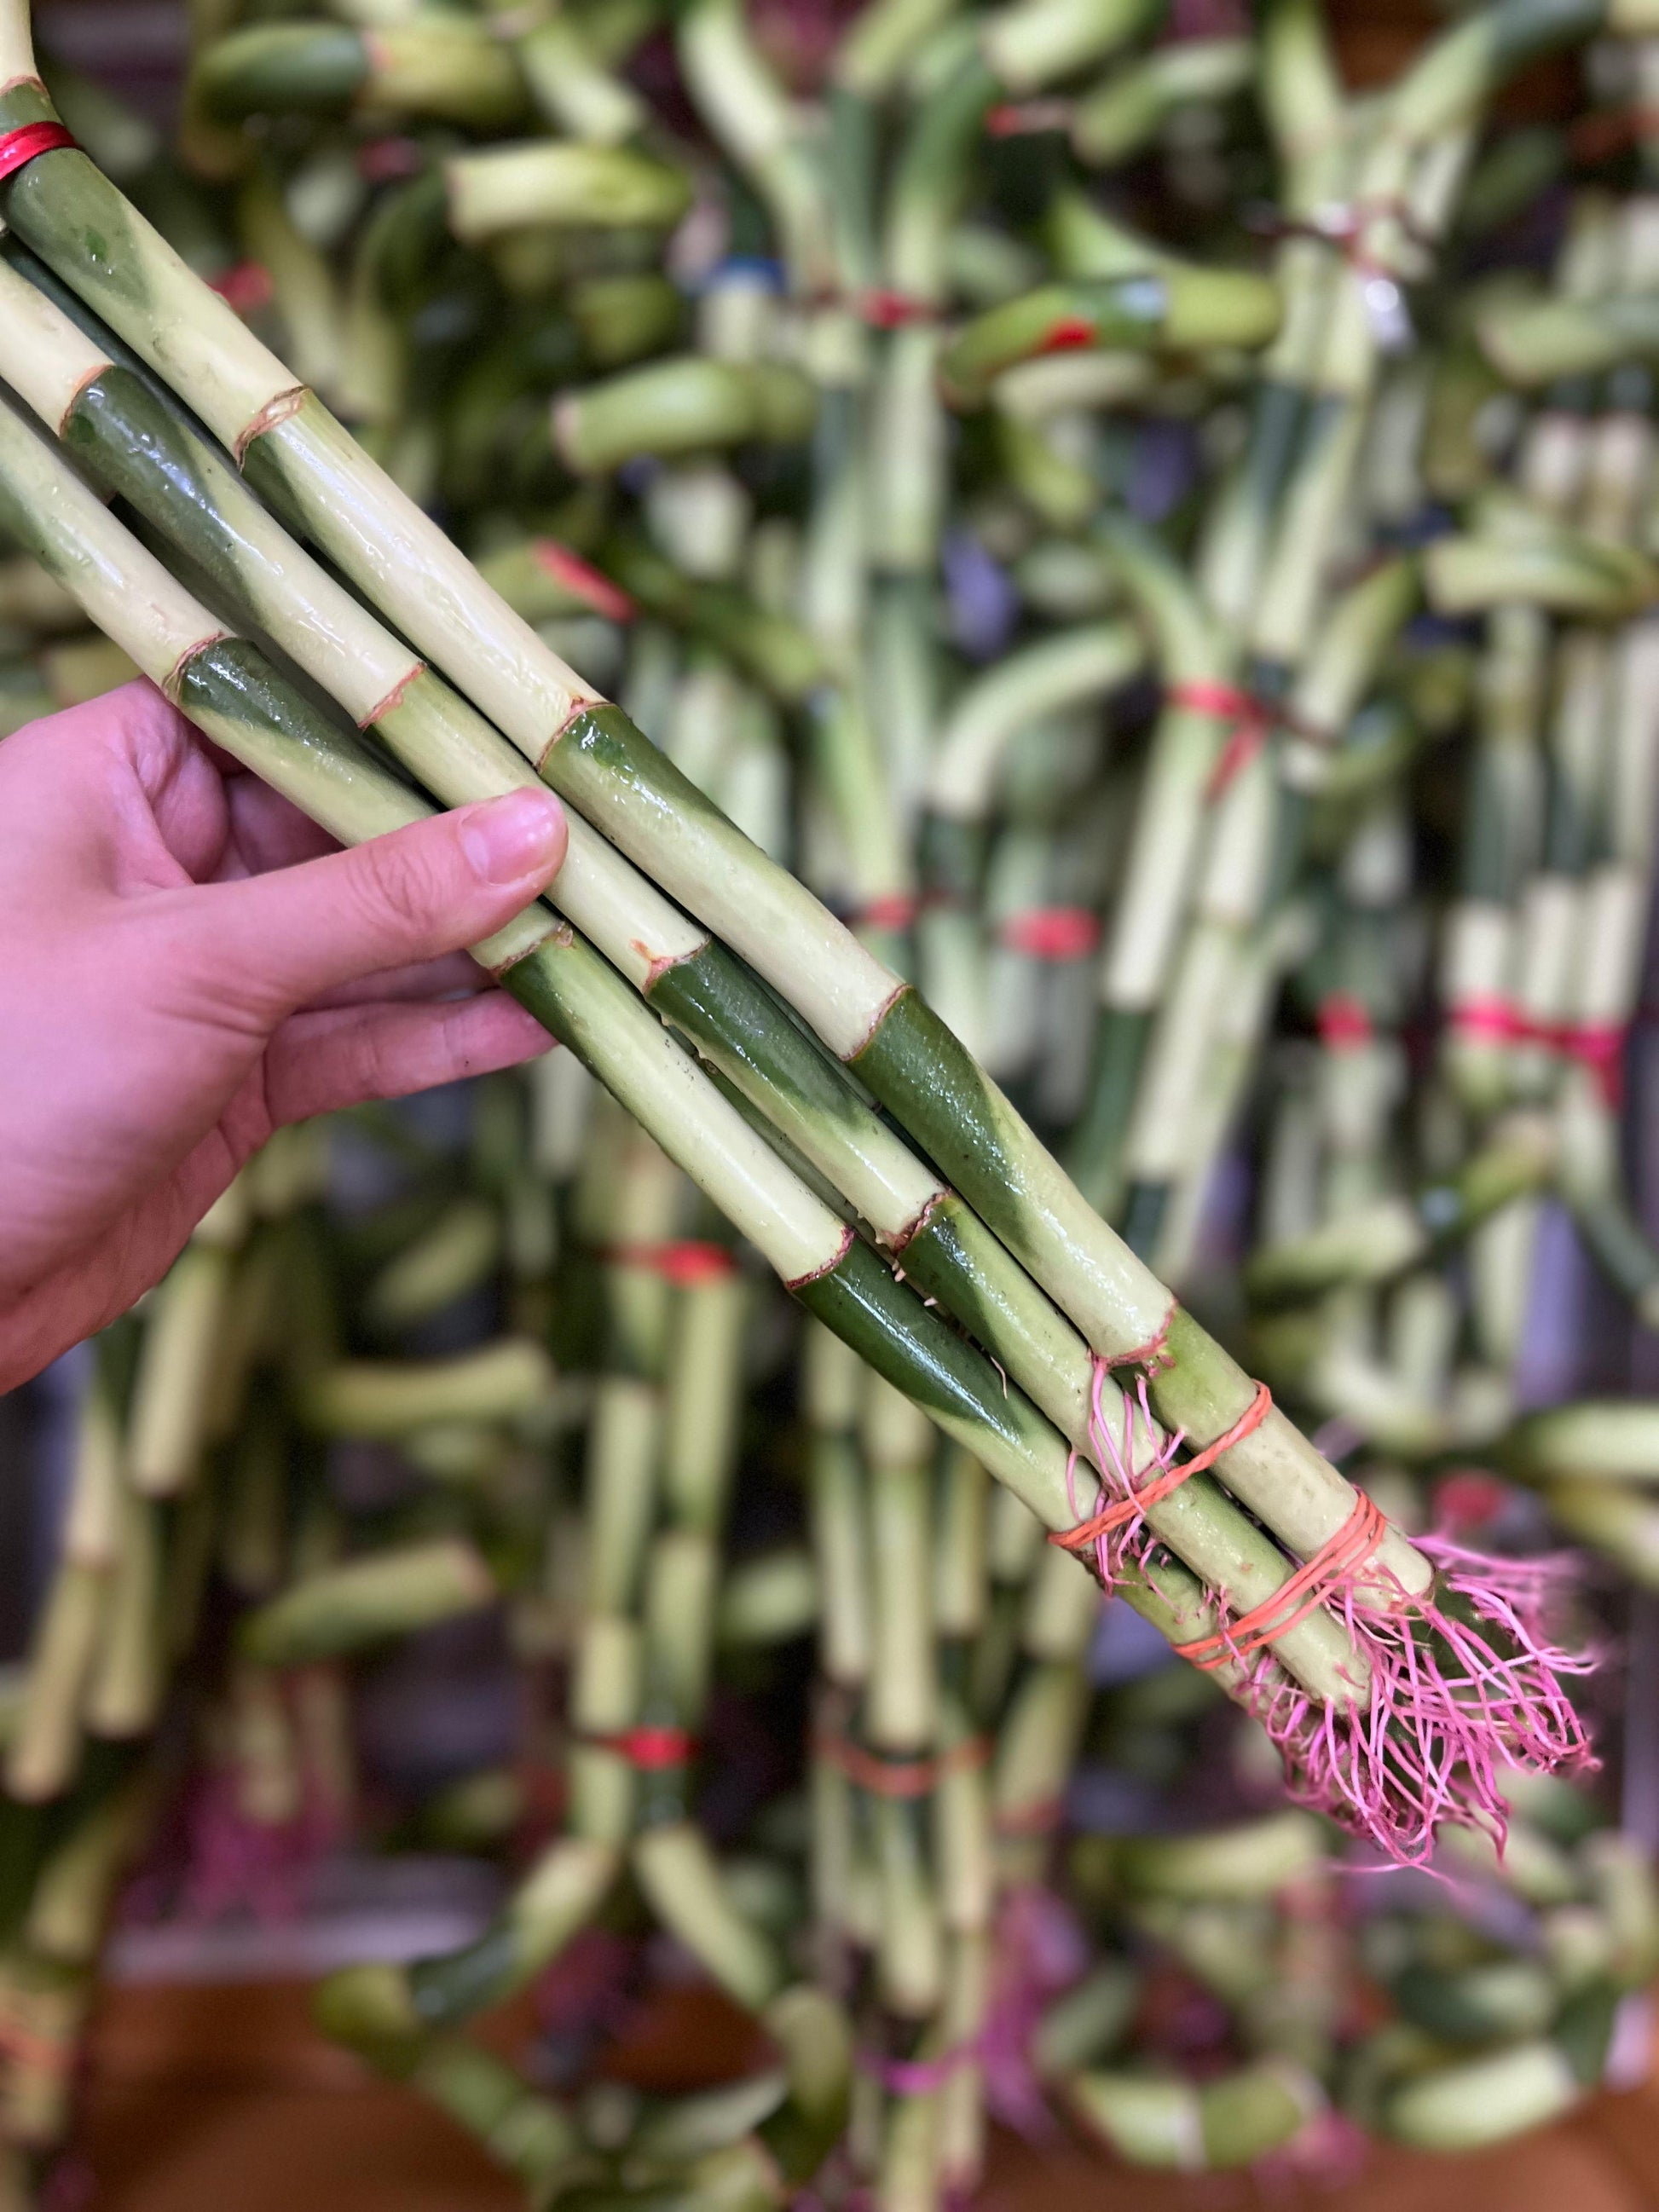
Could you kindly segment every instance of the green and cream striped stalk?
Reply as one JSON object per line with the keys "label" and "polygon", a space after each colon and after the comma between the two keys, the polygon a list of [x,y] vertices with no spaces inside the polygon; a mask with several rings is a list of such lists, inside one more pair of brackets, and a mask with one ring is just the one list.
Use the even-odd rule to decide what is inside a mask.
{"label": "green and cream striped stalk", "polygon": [[525,112],[527,89],[513,52],[481,21],[434,9],[403,22],[368,28],[322,21],[254,24],[229,33],[198,58],[186,96],[193,110],[213,124],[236,123],[249,116],[299,112],[319,116],[423,117],[481,128],[501,127]]}

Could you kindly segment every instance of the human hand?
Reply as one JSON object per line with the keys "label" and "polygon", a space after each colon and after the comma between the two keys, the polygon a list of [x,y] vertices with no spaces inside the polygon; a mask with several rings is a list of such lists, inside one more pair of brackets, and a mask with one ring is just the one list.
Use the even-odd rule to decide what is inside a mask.
{"label": "human hand", "polygon": [[315,1115],[513,1065],[547,1048],[546,1032],[458,950],[499,928],[540,893],[565,856],[565,820],[551,793],[532,791],[435,817],[345,853],[257,779],[229,764],[149,684],[138,683],[28,726],[0,744],[0,1391],[14,1385],[123,1311],[163,1274],[202,1216],[275,1127]]}

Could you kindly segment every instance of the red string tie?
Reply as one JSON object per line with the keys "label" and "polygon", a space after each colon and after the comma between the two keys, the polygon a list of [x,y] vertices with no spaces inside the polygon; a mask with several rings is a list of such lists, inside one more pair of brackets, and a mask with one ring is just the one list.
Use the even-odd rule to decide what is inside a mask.
{"label": "red string tie", "polygon": [[659,1771],[685,1766],[696,1753],[696,1740],[689,1731],[673,1725],[642,1724],[622,1730],[584,1735],[580,1741],[588,1747],[616,1753],[639,1771]]}
{"label": "red string tie", "polygon": [[988,136],[999,138],[1025,134],[1068,129],[1075,109],[1072,101],[1059,98],[997,104],[989,110],[985,119]]}
{"label": "red string tie", "polygon": [[53,150],[75,149],[77,144],[70,132],[58,121],[42,121],[19,126],[0,134],[0,181],[10,176],[44,153]]}
{"label": "red string tie", "polygon": [[891,1758],[868,1749],[833,1731],[819,1731],[814,1737],[815,1750],[856,1785],[870,1794],[890,1799],[910,1800],[931,1794],[940,1780],[951,1774],[981,1768],[989,1761],[990,1746],[988,1738],[972,1735],[939,1754],[921,1758]]}
{"label": "red string tie", "polygon": [[1595,1076],[1606,1103],[1615,1109],[1622,1103],[1624,1054],[1628,1036],[1628,1025],[1621,1024],[1553,1024],[1533,1018],[1510,1000],[1495,995],[1474,998],[1452,1007],[1449,1017],[1451,1028],[1466,1036],[1500,1044],[1530,1044],[1553,1051],[1585,1066]]}
{"label": "red string tie", "polygon": [[710,1241],[684,1240],[657,1244],[647,1243],[625,1244],[599,1248],[597,1256],[607,1265],[645,1268],[663,1277],[676,1288],[693,1287],[730,1276],[737,1268],[736,1255],[731,1248]]}
{"label": "red string tie", "polygon": [[1356,1049],[1370,1042],[1375,1033],[1368,1009],[1356,994],[1340,992],[1328,994],[1318,1007],[1317,1024],[1321,1041],[1328,1048],[1337,1051]]}
{"label": "red string tie", "polygon": [[1209,715],[1231,725],[1206,784],[1205,797],[1211,805],[1218,800],[1235,779],[1264,749],[1274,716],[1266,703],[1255,695],[1227,683],[1203,680],[1175,684],[1165,689],[1167,703],[1188,711]]}
{"label": "red string tie", "polygon": [[561,543],[550,538],[538,538],[530,542],[530,554],[536,565],[556,585],[606,618],[620,623],[633,620],[638,611],[633,599],[603,573]]}
{"label": "red string tie", "polygon": [[913,927],[921,910],[921,901],[913,894],[890,894],[876,896],[846,917],[848,927],[856,929],[860,927],[898,933]]}
{"label": "red string tie", "polygon": [[356,159],[359,174],[368,183],[380,183],[407,179],[421,173],[426,167],[426,156],[418,141],[406,136],[389,135],[371,139],[358,148]]}
{"label": "red string tie", "polygon": [[940,310],[933,303],[890,289],[877,287],[867,289],[859,295],[855,304],[859,317],[871,327],[879,330],[894,330],[938,320]]}
{"label": "red string tie", "polygon": [[219,295],[238,315],[246,316],[261,310],[271,304],[275,295],[274,283],[269,270],[261,263],[246,259],[209,280],[209,289]]}
{"label": "red string tie", "polygon": [[1097,333],[1095,323],[1080,315],[1059,319],[1033,349],[1036,355],[1045,355],[1092,347],[1097,342]]}
{"label": "red string tie", "polygon": [[1025,1806],[1002,1809],[996,1814],[993,1823],[995,1835],[1010,1840],[1047,1836],[1060,1825],[1066,1810],[1064,1796],[1057,1795]]}
{"label": "red string tie", "polygon": [[1031,909],[1006,917],[998,931],[998,941],[1008,949],[1039,961],[1063,963],[1086,957],[1098,947],[1101,933],[1098,917],[1087,907],[1064,905]]}
{"label": "red string tie", "polygon": [[1165,1500],[1191,1478],[1213,1466],[1221,1456],[1250,1435],[1265,1419],[1273,1405],[1272,1393],[1265,1382],[1257,1383],[1255,1395],[1246,1411],[1223,1436],[1184,1462],[1164,1464],[1152,1481],[1126,1497],[1115,1499],[1073,1529],[1050,1533],[1048,1542],[1074,1552],[1083,1552],[1145,1514],[1147,1509]]}
{"label": "red string tie", "polygon": [[1212,1672],[1231,1661],[1247,1659],[1270,1646],[1320,1607],[1337,1584],[1350,1580],[1370,1560],[1388,1532],[1388,1519],[1368,1494],[1358,1492],[1351,1516],[1328,1540],[1267,1600],[1208,1636],[1172,1648],[1201,1671]]}

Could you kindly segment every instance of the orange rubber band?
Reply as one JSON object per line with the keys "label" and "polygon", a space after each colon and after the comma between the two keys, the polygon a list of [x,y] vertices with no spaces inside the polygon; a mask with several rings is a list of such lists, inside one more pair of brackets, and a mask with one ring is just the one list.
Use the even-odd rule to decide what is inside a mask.
{"label": "orange rubber band", "polygon": [[1170,1497],[1193,1476],[1211,1468],[1223,1455],[1252,1433],[1265,1419],[1273,1405],[1272,1393],[1265,1382],[1257,1382],[1255,1395],[1247,1410],[1224,1434],[1187,1462],[1168,1468],[1149,1485],[1129,1497],[1117,1499],[1072,1530],[1050,1533],[1048,1541],[1069,1551],[1082,1552]]}
{"label": "orange rubber band", "polygon": [[916,1759],[894,1759],[883,1756],[833,1732],[823,1731],[814,1736],[814,1749],[868,1793],[892,1799],[911,1799],[928,1795],[947,1774],[979,1769],[988,1763],[991,1748],[988,1737],[972,1736],[938,1755]]}
{"label": "orange rubber band", "polygon": [[1357,1573],[1373,1556],[1388,1532],[1388,1520],[1373,1499],[1361,1491],[1350,1516],[1328,1541],[1263,1602],[1212,1634],[1172,1649],[1202,1671],[1213,1672],[1231,1659],[1246,1659],[1267,1648],[1322,1606],[1335,1583]]}

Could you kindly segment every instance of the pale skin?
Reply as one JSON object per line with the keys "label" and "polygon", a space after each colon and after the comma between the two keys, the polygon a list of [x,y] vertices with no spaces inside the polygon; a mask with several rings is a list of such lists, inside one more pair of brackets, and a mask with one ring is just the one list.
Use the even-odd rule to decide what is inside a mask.
{"label": "pale skin", "polygon": [[501,927],[546,886],[565,856],[565,820],[553,795],[535,790],[445,814],[343,853],[289,805],[214,749],[149,684],[138,683],[21,730],[0,745],[0,1389],[12,1388],[125,1310],[166,1272],[198,1220],[275,1128],[315,1115],[501,1068],[548,1049],[547,1034],[459,950]]}

